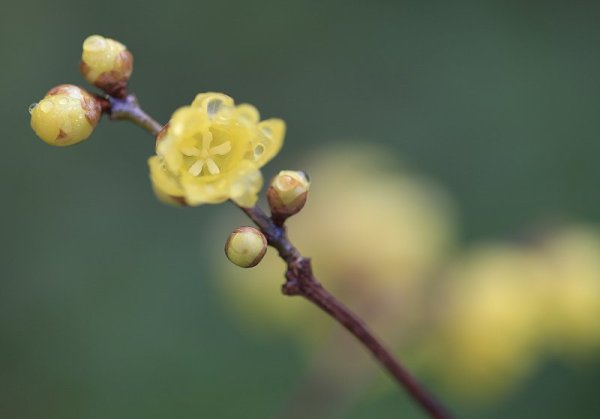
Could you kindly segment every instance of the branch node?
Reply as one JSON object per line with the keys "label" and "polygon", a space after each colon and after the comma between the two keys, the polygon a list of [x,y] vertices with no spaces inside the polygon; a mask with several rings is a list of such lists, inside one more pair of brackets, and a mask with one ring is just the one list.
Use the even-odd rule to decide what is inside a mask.
{"label": "branch node", "polygon": [[290,271],[289,270],[286,274],[286,281],[282,286],[282,292],[284,295],[291,296],[300,295],[301,293],[301,289],[300,285],[296,279],[291,275]]}

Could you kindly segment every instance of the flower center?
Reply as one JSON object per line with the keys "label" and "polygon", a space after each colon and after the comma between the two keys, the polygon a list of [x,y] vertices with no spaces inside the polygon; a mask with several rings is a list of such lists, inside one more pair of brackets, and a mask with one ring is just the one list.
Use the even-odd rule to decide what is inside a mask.
{"label": "flower center", "polygon": [[196,134],[197,144],[193,146],[186,147],[182,149],[182,153],[186,156],[194,159],[188,170],[189,173],[194,176],[200,176],[202,173],[207,174],[216,175],[221,173],[221,169],[216,162],[214,158],[216,156],[223,156],[227,154],[231,151],[231,141],[225,141],[218,145],[213,147],[210,146],[213,141],[213,133],[207,128],[200,133]]}

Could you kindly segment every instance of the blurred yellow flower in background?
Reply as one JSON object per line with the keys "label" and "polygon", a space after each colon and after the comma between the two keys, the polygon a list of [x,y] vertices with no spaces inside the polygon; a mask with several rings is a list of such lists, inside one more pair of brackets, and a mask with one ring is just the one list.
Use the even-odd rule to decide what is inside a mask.
{"label": "blurred yellow flower in background", "polygon": [[549,355],[560,356],[566,359],[575,359],[583,355],[600,354],[600,234],[591,226],[571,226],[551,230],[535,242],[518,246],[507,244],[480,244],[462,255],[453,265],[446,278],[443,309],[439,311],[436,323],[437,332],[433,334],[430,350],[437,354],[437,373],[452,392],[468,399],[483,401],[503,395],[516,387],[538,362]]}
{"label": "blurred yellow flower in background", "polygon": [[271,119],[260,121],[259,113],[253,106],[246,104],[235,105],[233,99],[221,93],[204,93],[196,96],[191,106],[183,107],[176,111],[167,125],[157,138],[157,155],[149,159],[152,184],[158,198],[168,203],[180,204],[193,206],[208,203],[220,203],[230,199],[245,207],[253,206],[263,182],[261,173],[259,169],[278,153],[282,145],[285,132],[285,123],[279,119]]}
{"label": "blurred yellow flower in background", "polygon": [[[401,168],[388,158],[384,150],[344,143],[325,150],[320,150],[304,159],[308,163],[299,167],[307,172],[311,179],[311,188],[305,208],[287,222],[290,237],[304,255],[311,257],[315,274],[332,293],[361,316],[386,342],[396,345],[401,337],[409,344],[420,332],[422,299],[436,271],[442,266],[453,246],[455,225],[453,204],[445,191],[426,179]],[[324,404],[316,407],[313,396],[305,396],[302,387],[297,395],[298,409],[304,417],[323,417],[363,389],[380,370],[373,367],[372,360],[346,332],[303,299],[284,297],[280,292],[285,267],[274,251],[269,251],[261,263],[249,273],[224,264],[218,284],[223,289],[226,300],[252,330],[258,333],[283,333],[298,339],[311,358],[311,370],[303,387],[310,392],[315,380]],[[304,404],[303,397],[314,401]]]}
{"label": "blurred yellow flower in background", "polygon": [[600,346],[600,231],[594,227],[580,225],[561,229],[542,242],[540,249],[552,274],[542,287],[545,306],[543,322],[547,336],[549,347],[560,354],[571,356],[599,354]]}
{"label": "blurred yellow flower in background", "polygon": [[[419,374],[425,374],[457,398],[469,403],[492,402],[514,390],[548,355],[561,356],[567,360],[600,355],[600,232],[589,226],[568,226],[548,230],[534,241],[525,243],[493,242],[474,243],[461,250],[456,242],[456,213],[451,199],[439,186],[390,162],[384,151],[345,144],[332,150],[321,150],[306,159],[308,165],[299,167],[310,173],[312,186],[305,209],[288,221],[290,237],[302,253],[312,258],[316,275],[342,301],[355,311]],[[305,386],[327,383],[332,390],[327,403],[344,403],[364,390],[378,371],[346,334],[306,301],[282,296],[280,292],[285,266],[271,250],[261,264],[251,272],[242,271],[224,262],[219,283],[226,299],[244,322],[260,333],[286,333],[299,339],[313,360],[312,377]]]}
{"label": "blurred yellow flower in background", "polygon": [[[383,336],[400,334],[399,328],[410,327],[420,304],[417,297],[425,287],[425,281],[440,265],[453,243],[454,231],[453,207],[447,195],[440,188],[420,177],[398,170],[382,151],[345,144],[328,150],[319,150],[318,154],[307,159],[308,165],[303,167],[311,177],[312,188],[306,206],[300,214],[288,220],[289,235],[303,254],[311,257],[316,275],[340,299],[366,317],[372,327]],[[228,296],[248,321],[256,322],[261,327],[277,327],[305,340],[310,340],[320,336],[333,324],[323,320],[320,313],[300,299],[281,298],[280,289],[283,279],[284,265],[273,252],[268,252],[262,263],[251,272],[241,272],[229,266],[224,266],[226,280],[220,282]]]}
{"label": "blurred yellow flower in background", "polygon": [[447,288],[435,324],[439,334],[432,337],[431,344],[438,357],[435,367],[442,380],[455,394],[481,399],[506,391],[521,377],[531,369],[535,361],[542,331],[540,325],[542,318],[540,295],[540,288],[550,272],[539,256],[519,246],[504,244],[481,244],[461,255],[449,270]]}

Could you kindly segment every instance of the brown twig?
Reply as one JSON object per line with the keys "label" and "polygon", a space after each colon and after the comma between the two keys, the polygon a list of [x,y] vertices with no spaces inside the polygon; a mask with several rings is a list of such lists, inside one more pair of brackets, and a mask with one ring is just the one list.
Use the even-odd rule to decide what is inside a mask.
{"label": "brown twig", "polygon": [[286,295],[292,296],[299,295],[312,302],[341,324],[366,347],[379,362],[411,396],[432,418],[447,419],[451,417],[441,404],[409,373],[368,329],[360,319],[326,290],[313,274],[310,259],[303,257],[289,240],[284,226],[278,226],[258,207],[246,208],[240,207],[246,214],[261,230],[267,238],[269,245],[277,249],[280,256],[287,264],[286,281],[282,287],[282,292]]}
{"label": "brown twig", "polygon": [[[269,245],[278,250],[280,257],[287,263],[286,280],[282,287],[283,294],[290,296],[302,296],[320,308],[343,326],[365,346],[378,361],[425,411],[433,418],[440,419],[450,419],[450,415],[442,405],[419,383],[382,344],[356,315],[331,295],[319,282],[313,274],[310,259],[303,257],[290,241],[283,223],[276,223],[258,207],[246,208],[240,207],[245,214],[256,224],[267,238]],[[128,120],[145,129],[155,136],[160,132],[162,126],[143,111],[140,107],[134,95],[129,94],[124,98],[98,97],[102,107],[102,111],[115,120]]]}
{"label": "brown twig", "polygon": [[108,115],[113,120],[127,120],[134,123],[144,129],[148,131],[155,136],[159,133],[163,126],[142,110],[134,94],[128,94],[122,98],[118,98],[110,96],[105,97],[101,96],[96,97],[101,105],[102,112]]}

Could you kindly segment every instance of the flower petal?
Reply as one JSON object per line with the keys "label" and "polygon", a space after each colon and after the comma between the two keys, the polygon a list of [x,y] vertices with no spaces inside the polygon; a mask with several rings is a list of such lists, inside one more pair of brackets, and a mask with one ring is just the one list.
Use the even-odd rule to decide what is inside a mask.
{"label": "flower petal", "polygon": [[176,180],[164,166],[159,157],[153,156],[148,161],[150,172],[151,181],[154,193],[159,200],[165,203],[175,205],[182,205],[184,192]]}
{"label": "flower petal", "polygon": [[255,167],[251,165],[247,165],[238,175],[230,188],[230,198],[237,204],[243,207],[251,207],[255,205],[258,199],[258,193],[262,187],[263,181],[262,173]]}
{"label": "flower petal", "polygon": [[218,114],[223,108],[232,107],[234,106],[234,100],[230,97],[226,95],[221,93],[211,92],[203,93],[197,95],[192,103],[192,107],[200,108],[204,110],[211,119]]}
{"label": "flower petal", "polygon": [[185,193],[186,200],[189,205],[195,206],[203,204],[215,204],[225,202],[229,197],[229,186],[230,182],[229,179],[218,179],[217,181],[211,182],[186,181],[182,183]]}
{"label": "flower petal", "polygon": [[249,124],[254,124],[258,123],[260,119],[260,115],[257,109],[253,106],[244,102],[243,104],[237,105],[236,110],[238,114],[243,120],[245,122]]}
{"label": "flower petal", "polygon": [[280,150],[283,144],[286,128],[284,120],[274,118],[262,121],[258,125],[258,135],[255,141],[253,152],[253,156],[251,158],[259,168],[261,167],[274,157]]}

